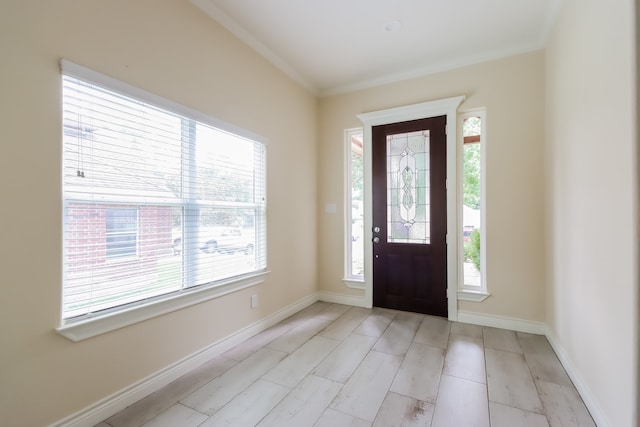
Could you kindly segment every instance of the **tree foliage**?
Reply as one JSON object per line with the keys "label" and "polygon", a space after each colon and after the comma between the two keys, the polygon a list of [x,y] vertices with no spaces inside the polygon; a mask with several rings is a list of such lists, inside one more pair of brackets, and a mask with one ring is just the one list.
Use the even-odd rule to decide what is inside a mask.
{"label": "tree foliage", "polygon": [[477,144],[468,144],[464,146],[463,159],[463,204],[473,209],[479,209],[480,207],[481,194],[480,163],[480,150],[481,146],[478,142]]}
{"label": "tree foliage", "polygon": [[477,228],[470,233],[467,243],[465,241],[464,250],[464,254],[465,260],[471,261],[474,265],[477,270],[480,271],[480,232]]}

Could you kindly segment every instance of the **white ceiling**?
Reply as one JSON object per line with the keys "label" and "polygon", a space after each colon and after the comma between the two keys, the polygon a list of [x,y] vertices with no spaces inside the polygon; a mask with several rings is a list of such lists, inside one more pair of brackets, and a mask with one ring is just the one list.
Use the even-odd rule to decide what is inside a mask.
{"label": "white ceiling", "polygon": [[[563,0],[191,0],[201,9],[297,81],[320,96],[354,90],[433,73],[542,48],[551,29]],[[385,26],[397,20],[402,26],[396,31],[386,31]]]}

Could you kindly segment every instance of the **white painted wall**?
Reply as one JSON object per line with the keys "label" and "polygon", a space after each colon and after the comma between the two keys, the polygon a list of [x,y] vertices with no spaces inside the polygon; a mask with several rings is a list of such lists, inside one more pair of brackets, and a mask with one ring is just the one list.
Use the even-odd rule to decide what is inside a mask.
{"label": "white painted wall", "polygon": [[546,321],[556,344],[561,348],[575,375],[576,385],[591,409],[596,422],[603,426],[637,426],[638,313],[637,284],[638,173],[636,155],[635,27],[633,1],[567,0],[546,51],[546,128],[547,288]]}

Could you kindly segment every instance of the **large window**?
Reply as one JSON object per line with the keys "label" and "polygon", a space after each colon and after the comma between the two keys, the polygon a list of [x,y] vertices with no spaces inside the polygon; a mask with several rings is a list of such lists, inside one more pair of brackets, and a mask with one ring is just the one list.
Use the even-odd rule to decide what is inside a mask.
{"label": "large window", "polygon": [[266,266],[265,146],[255,138],[221,129],[213,119],[72,64],[63,63],[63,192],[64,210],[63,321],[67,323],[150,303],[206,288],[221,286],[263,272]]}

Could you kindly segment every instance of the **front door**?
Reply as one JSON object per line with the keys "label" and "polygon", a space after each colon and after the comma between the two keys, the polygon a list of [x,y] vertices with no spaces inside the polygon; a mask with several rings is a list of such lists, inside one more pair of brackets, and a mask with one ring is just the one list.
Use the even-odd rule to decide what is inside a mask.
{"label": "front door", "polygon": [[446,195],[446,116],[429,118],[372,127],[373,243],[373,304],[376,306],[447,317],[447,273],[446,236],[447,218]]}

